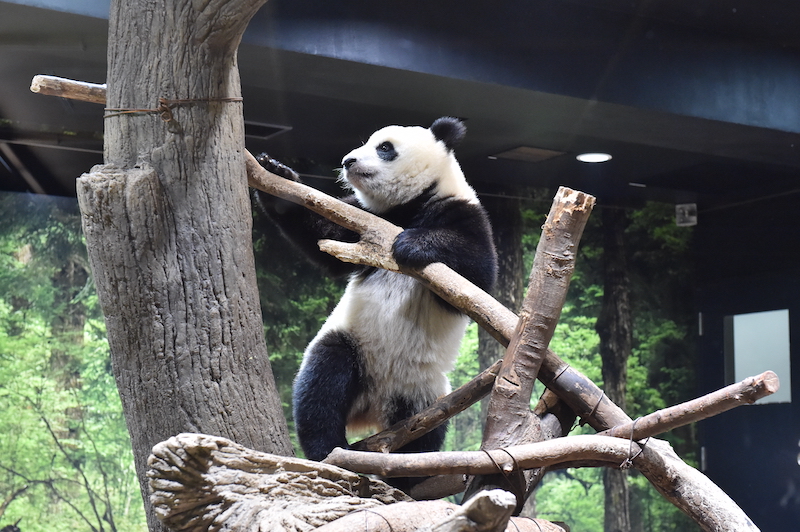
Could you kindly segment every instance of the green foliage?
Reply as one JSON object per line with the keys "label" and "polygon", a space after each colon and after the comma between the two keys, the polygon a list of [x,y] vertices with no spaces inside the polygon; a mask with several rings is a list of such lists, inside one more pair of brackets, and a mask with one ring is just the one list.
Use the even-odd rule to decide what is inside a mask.
{"label": "green foliage", "polygon": [[[75,201],[62,202],[24,195],[0,195],[0,436],[0,491],[4,498],[16,494],[0,518],[0,526],[22,517],[22,530],[145,530],[144,516],[121,408],[111,370],[104,326],[93,287],[82,271],[87,268]],[[628,410],[634,417],[689,398],[693,389],[693,350],[689,248],[691,231],[672,225],[672,207],[653,203],[631,213],[628,240],[634,312],[634,351],[628,362]],[[264,220],[255,215],[255,248],[265,334],[272,366],[290,424],[291,383],[306,346],[340,297],[345,280],[332,280],[305,260]],[[602,298],[602,249],[599,236],[599,216],[593,216],[584,234],[572,283],[551,347],[581,372],[602,386],[599,342],[594,326]],[[567,522],[577,531],[602,530],[602,479],[599,469],[579,469],[549,474],[536,494],[539,516]],[[631,487],[636,512],[645,531],[692,530],[692,525],[639,475],[631,475]],[[445,448],[455,450],[477,450],[482,440],[480,406],[476,405],[452,419]],[[454,389],[478,374],[477,325],[470,324],[450,379]],[[548,205],[537,204],[522,213],[526,228],[523,241],[528,272]],[[690,430],[669,436],[683,457],[694,447]]]}
{"label": "green foliage", "polygon": [[628,477],[629,481],[630,497],[633,517],[641,523],[636,529],[647,531],[672,532],[686,532],[699,531],[698,525],[686,515],[678,510],[660,494],[656,490],[646,478],[633,469]]}
{"label": "green foliage", "polygon": [[[450,420],[444,450],[472,451],[479,450],[482,438],[481,403],[476,403]],[[478,325],[472,321],[467,328],[454,369],[449,375],[452,387],[454,389],[467,383],[480,372],[478,360]]]}
{"label": "green foliage", "polygon": [[105,328],[93,289],[86,273],[86,261],[80,230],[80,220],[75,201],[15,194],[0,194],[0,397],[0,492],[8,505],[0,516],[2,526],[22,518],[19,527],[26,531],[110,530],[146,530],[143,506],[121,405],[111,370]]}
{"label": "green foliage", "polygon": [[254,251],[265,338],[272,368],[295,451],[301,457],[301,450],[296,440],[291,404],[292,383],[307,345],[318,331],[343,293],[345,279],[332,279],[323,271],[314,265],[284,238],[273,223],[257,210],[254,210]]}
{"label": "green foliage", "polygon": [[536,492],[536,503],[537,517],[553,521],[561,521],[567,523],[573,532],[599,532],[603,530],[603,513],[604,497],[602,477],[602,471],[598,468],[586,469],[569,469],[548,474]]}

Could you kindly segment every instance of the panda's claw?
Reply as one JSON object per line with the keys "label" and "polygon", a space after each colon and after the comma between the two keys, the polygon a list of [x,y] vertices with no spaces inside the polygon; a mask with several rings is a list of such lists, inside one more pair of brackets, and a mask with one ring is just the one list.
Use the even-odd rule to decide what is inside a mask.
{"label": "panda's claw", "polygon": [[299,182],[300,178],[298,173],[290,167],[271,157],[266,153],[262,153],[256,157],[256,159],[262,167],[268,171],[286,179]]}

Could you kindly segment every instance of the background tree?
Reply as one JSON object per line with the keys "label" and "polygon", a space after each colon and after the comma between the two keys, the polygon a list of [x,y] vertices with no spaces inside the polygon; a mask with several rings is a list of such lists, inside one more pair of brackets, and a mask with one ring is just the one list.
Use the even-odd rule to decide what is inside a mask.
{"label": "background tree", "polygon": [[104,325],[92,284],[88,280],[85,251],[80,232],[80,218],[75,200],[18,194],[0,194],[0,383],[0,526],[22,520],[19,525],[24,531],[119,530],[142,529],[144,514],[119,398],[109,364]]}
{"label": "background tree", "polygon": [[[520,198],[511,196],[505,197],[481,196],[481,201],[489,214],[492,223],[494,239],[498,255],[498,278],[492,295],[502,304],[516,313],[522,302],[524,283],[529,269],[524,271],[522,238],[525,228],[522,222],[522,211]],[[482,371],[498,360],[502,359],[505,353],[505,348],[483,329],[478,329],[478,355],[479,369]],[[480,421],[484,420],[488,400],[483,400]]]}
{"label": "background tree", "polygon": [[[632,349],[632,315],[630,299],[630,285],[625,245],[625,233],[627,226],[627,213],[621,209],[602,208],[603,262],[603,296],[601,310],[595,326],[600,339],[599,349],[602,361],[603,388],[606,395],[622,409],[626,411],[627,365]],[[630,502],[626,470],[603,468],[603,480],[605,495],[604,528],[606,532],[627,532],[631,531],[630,516]]]}

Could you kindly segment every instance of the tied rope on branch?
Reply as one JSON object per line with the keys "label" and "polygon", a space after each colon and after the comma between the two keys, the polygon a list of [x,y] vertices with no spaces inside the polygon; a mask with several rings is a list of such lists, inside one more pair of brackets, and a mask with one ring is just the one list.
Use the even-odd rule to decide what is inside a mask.
{"label": "tied rope on branch", "polygon": [[130,114],[158,114],[162,120],[168,123],[174,122],[174,118],[171,110],[180,105],[203,102],[242,102],[244,98],[238,97],[221,97],[219,98],[203,98],[175,99],[159,98],[159,103],[158,107],[151,109],[121,108],[105,108],[104,111],[112,113],[104,115],[104,118],[112,117]]}

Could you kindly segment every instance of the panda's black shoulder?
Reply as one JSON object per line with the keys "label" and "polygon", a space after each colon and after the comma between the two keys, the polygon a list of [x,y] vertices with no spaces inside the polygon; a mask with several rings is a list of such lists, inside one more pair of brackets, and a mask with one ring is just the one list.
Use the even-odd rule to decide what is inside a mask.
{"label": "panda's black shoulder", "polygon": [[458,198],[449,197],[430,202],[426,208],[420,211],[420,217],[419,221],[423,226],[430,225],[451,225],[458,226],[465,223],[463,228],[466,230],[471,228],[481,231],[486,229],[482,224],[477,227],[469,225],[478,221],[488,223],[488,216],[483,206],[479,203],[471,202]]}
{"label": "panda's black shoulder", "polygon": [[497,259],[491,225],[488,214],[481,204],[454,197],[445,198],[431,198],[404,220],[392,221],[405,228],[395,241],[393,248],[395,259],[403,265],[419,268],[434,262],[442,262],[486,291],[492,290],[497,274]]}

